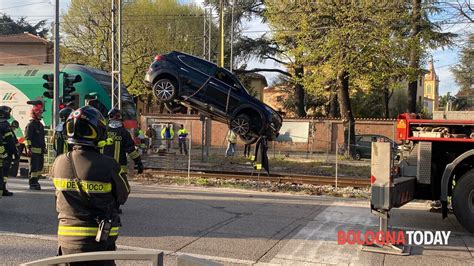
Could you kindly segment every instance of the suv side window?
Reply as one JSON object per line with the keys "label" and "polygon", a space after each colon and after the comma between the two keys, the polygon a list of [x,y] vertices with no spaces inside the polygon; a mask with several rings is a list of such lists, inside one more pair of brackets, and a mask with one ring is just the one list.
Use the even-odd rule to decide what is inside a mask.
{"label": "suv side window", "polygon": [[229,72],[223,69],[219,68],[217,72],[216,73],[215,77],[221,81],[225,83],[231,87],[238,90],[241,89],[241,86],[238,80]]}
{"label": "suv side window", "polygon": [[219,80],[223,82],[232,87],[234,87],[234,82],[232,78],[226,73],[220,69],[216,72],[216,73],[215,77]]}
{"label": "suv side window", "polygon": [[182,55],[181,55],[179,56],[178,57],[180,61],[181,61],[188,66],[194,68],[194,69],[203,73],[209,76],[213,75],[215,71],[215,66],[199,59],[194,58]]}

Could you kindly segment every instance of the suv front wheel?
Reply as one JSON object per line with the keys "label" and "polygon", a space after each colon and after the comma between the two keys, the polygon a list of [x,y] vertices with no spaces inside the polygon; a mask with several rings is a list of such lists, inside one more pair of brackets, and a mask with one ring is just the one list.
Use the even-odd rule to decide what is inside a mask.
{"label": "suv front wheel", "polygon": [[248,134],[250,131],[250,120],[248,116],[244,114],[240,114],[231,121],[230,126],[231,130],[236,134],[240,136],[244,136]]}
{"label": "suv front wheel", "polygon": [[173,81],[165,78],[164,79],[160,79],[156,82],[153,85],[153,93],[156,98],[158,102],[163,102],[165,103],[170,102],[176,98],[178,93],[178,88],[176,82]]}

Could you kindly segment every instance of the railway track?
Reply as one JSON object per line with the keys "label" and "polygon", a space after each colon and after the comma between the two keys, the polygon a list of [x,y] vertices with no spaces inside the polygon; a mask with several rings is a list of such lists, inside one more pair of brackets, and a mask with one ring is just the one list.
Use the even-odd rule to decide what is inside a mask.
{"label": "railway track", "polygon": [[[195,177],[221,179],[251,180],[254,181],[268,181],[278,183],[308,184],[315,185],[335,185],[335,177],[288,174],[274,174],[268,175],[264,174],[248,173],[224,172],[220,171],[191,171],[189,174],[190,177]],[[345,187],[365,187],[370,186],[370,179],[367,179],[359,177],[338,177],[338,186]],[[188,177],[188,171],[177,171],[161,170],[153,169],[149,173],[154,175],[171,176]]]}

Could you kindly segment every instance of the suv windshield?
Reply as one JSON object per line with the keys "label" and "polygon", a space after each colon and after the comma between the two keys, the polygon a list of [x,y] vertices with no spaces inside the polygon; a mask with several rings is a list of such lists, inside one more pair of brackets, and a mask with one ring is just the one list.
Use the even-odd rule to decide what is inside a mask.
{"label": "suv windshield", "polygon": [[200,59],[189,56],[181,55],[178,56],[178,57],[180,61],[187,65],[188,66],[194,68],[194,69],[203,73],[209,76],[213,75],[213,74],[215,70],[215,66],[211,64]]}

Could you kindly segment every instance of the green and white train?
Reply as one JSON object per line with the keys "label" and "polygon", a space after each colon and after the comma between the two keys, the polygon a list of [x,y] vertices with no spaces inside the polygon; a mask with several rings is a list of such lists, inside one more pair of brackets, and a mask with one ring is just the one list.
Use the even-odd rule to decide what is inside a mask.
{"label": "green and white train", "polygon": [[[46,91],[43,85],[45,82],[42,75],[53,73],[54,66],[49,64],[42,65],[0,65],[0,105],[5,105],[12,108],[12,116],[11,120],[17,120],[21,126],[16,133],[18,138],[22,138],[24,129],[30,118],[30,111],[32,107],[26,101],[35,100],[40,100],[44,101],[45,111],[43,115],[43,122],[46,128],[50,128],[52,117],[52,99],[45,98],[42,94]],[[60,71],[64,73],[81,76],[82,81],[74,84],[76,97],[72,105],[76,107],[80,107],[88,104],[92,105],[105,114],[111,107],[111,76],[109,73],[82,65],[74,64],[60,65]],[[133,99],[126,89],[123,89],[122,96],[122,110],[126,128],[137,128],[136,107]]]}

